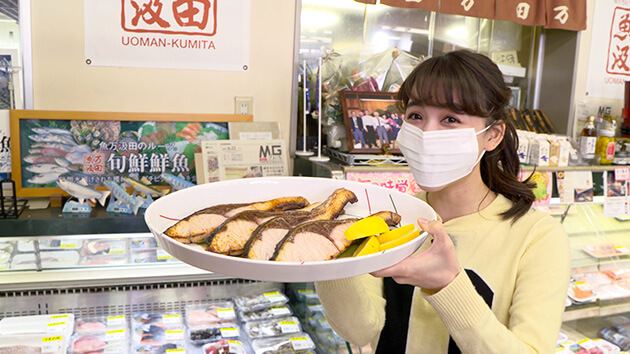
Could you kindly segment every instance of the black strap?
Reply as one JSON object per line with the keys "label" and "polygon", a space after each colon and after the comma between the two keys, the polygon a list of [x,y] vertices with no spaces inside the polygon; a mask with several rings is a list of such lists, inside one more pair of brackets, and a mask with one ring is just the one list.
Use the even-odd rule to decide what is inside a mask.
{"label": "black strap", "polygon": [[375,354],[405,353],[409,324],[409,320],[414,287],[410,285],[402,285],[397,283],[390,277],[383,278],[384,284],[384,293],[386,301],[386,317],[384,327],[381,333],[377,348]]}

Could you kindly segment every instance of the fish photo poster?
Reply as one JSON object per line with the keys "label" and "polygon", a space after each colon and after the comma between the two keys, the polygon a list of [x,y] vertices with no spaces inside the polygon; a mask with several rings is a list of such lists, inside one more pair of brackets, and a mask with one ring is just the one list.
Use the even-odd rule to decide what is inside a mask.
{"label": "fish photo poster", "polygon": [[[145,114],[138,113],[74,112],[57,113],[69,115],[74,119],[65,118],[51,119],[32,118],[39,111],[29,111],[36,113],[15,118],[18,140],[14,142],[13,170],[20,170],[14,175],[19,196],[22,189],[30,191],[22,196],[46,196],[59,190],[56,182],[62,178],[72,183],[86,182],[88,187],[97,187],[104,189],[106,180],[122,184],[125,178],[147,181],[153,187],[168,187],[169,183],[162,178],[164,174],[173,175],[192,184],[196,183],[194,156],[196,150],[200,150],[201,142],[209,140],[224,140],[229,138],[228,122],[233,116],[236,121],[251,121],[251,115]],[[22,111],[12,111],[12,130],[14,115],[20,115]]]}

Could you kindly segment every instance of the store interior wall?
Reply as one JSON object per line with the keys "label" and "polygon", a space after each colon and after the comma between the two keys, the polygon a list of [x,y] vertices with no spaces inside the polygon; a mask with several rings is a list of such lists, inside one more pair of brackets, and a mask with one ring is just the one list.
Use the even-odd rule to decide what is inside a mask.
{"label": "store interior wall", "polygon": [[254,121],[280,121],[283,137],[288,143],[291,109],[295,4],[295,0],[281,0],[251,1],[250,38],[250,64],[247,72],[103,67],[88,66],[85,62],[83,28],[83,1],[71,0],[40,1],[31,0],[33,76],[33,108],[40,110],[57,110],[182,113],[234,113],[234,96],[253,96],[253,111]]}

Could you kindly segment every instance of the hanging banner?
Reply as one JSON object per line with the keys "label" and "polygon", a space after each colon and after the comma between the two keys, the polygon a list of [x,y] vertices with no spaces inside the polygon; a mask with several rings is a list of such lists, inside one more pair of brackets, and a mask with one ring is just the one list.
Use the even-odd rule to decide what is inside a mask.
{"label": "hanging banner", "polygon": [[482,18],[494,19],[495,15],[495,0],[440,0],[440,12],[450,14]]}
{"label": "hanging banner", "polygon": [[250,0],[118,0],[84,0],[85,61],[87,65],[125,67],[139,67],[206,70],[237,71],[247,70],[249,65],[249,34]]}
{"label": "hanging banner", "polygon": [[377,0],[356,0],[354,1],[366,4],[376,4],[377,2]]}
{"label": "hanging banner", "polygon": [[504,0],[496,2],[496,19],[510,21],[518,23],[522,25],[531,26],[540,26],[545,25],[546,21],[545,14],[545,8],[544,4],[538,0],[531,0],[527,1],[523,0]]}
{"label": "hanging banner", "polygon": [[623,99],[625,80],[630,80],[630,62],[628,58],[628,51],[630,47],[630,0],[619,1],[607,0],[600,0],[595,6],[586,84],[586,96],[595,98],[618,99]]}
{"label": "hanging banner", "polygon": [[431,11],[438,11],[439,0],[381,0],[381,4],[397,7],[408,8],[420,8],[425,9]]}
{"label": "hanging banner", "polygon": [[[546,12],[547,19],[545,28],[552,28],[579,31],[586,29],[587,5],[585,0],[545,0]],[[601,0],[597,2],[597,6],[600,6],[600,2],[608,2]]]}

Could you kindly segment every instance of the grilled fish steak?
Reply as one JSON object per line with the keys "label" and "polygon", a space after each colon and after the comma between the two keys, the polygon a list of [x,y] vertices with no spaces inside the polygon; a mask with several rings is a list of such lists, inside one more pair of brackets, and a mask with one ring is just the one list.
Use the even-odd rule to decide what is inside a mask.
{"label": "grilled fish steak", "polygon": [[244,248],[245,250],[243,255],[249,259],[268,260],[273,256],[276,246],[285,236],[291,229],[303,223],[318,220],[329,220],[337,218],[343,211],[344,207],[349,203],[354,203],[358,201],[357,197],[353,192],[343,188],[336,189],[322,204],[314,208],[308,213],[289,213],[272,219],[258,226],[252,233]]}
{"label": "grilled fish steak", "polygon": [[[353,242],[346,239],[344,235],[344,231],[360,219],[353,218],[338,220],[320,220],[308,222],[297,226],[291,230],[277,246],[271,260],[290,262],[324,261],[332,259],[336,257],[348,247]],[[401,216],[395,213],[387,211],[384,211],[373,214],[386,221],[388,225],[393,226],[400,222]]]}
{"label": "grilled fish steak", "polygon": [[261,202],[216,205],[198,211],[182,219],[164,231],[164,234],[182,243],[196,243],[228,218],[246,210],[265,210],[270,211],[298,209],[303,208],[309,204],[308,200],[302,197],[283,197]]}

